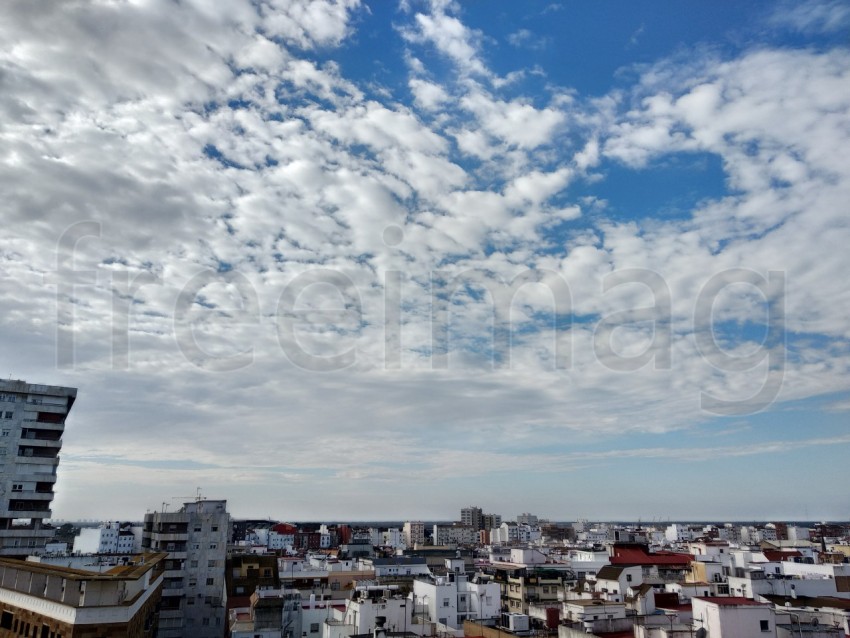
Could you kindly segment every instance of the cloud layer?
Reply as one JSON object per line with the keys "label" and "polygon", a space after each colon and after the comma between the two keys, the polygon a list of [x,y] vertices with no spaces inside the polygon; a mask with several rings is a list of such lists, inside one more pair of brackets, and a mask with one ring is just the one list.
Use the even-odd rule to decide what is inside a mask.
{"label": "cloud layer", "polygon": [[[393,18],[405,76],[395,87],[365,82],[346,73],[345,56],[376,8],[355,1],[206,3],[188,2],[9,4],[0,32],[0,171],[6,239],[0,249],[2,355],[14,377],[80,386],[80,398],[65,437],[58,514],[153,507],[190,482],[213,486],[250,510],[283,488],[306,496],[298,516],[328,516],[331,506],[310,509],[310,495],[335,486],[344,499],[364,485],[380,485],[387,507],[365,497],[368,513],[393,512],[408,487],[452,479],[491,486],[468,490],[472,499],[501,484],[493,471],[507,464],[533,474],[569,474],[614,458],[683,458],[689,447],[621,449],[617,437],[683,431],[708,424],[718,415],[744,416],[825,394],[848,392],[848,268],[850,172],[842,156],[850,140],[849,50],[753,45],[731,55],[697,48],[644,66],[605,96],[585,97],[565,86],[525,91],[532,67],[501,75],[488,64],[489,35],[467,24],[455,2],[404,3]],[[708,192],[679,218],[622,214],[605,204],[617,171],[658,172],[673,158],[708,156],[721,162],[725,192]],[[821,4],[764,18],[768,24],[824,31],[844,19],[837,6]],[[112,475],[147,488],[132,504],[105,495],[103,508],[84,506],[84,492]],[[784,451],[793,443],[774,438],[743,451],[721,444],[710,453],[728,457]],[[570,442],[611,441],[611,452],[570,451]],[[815,448],[848,442],[823,435],[806,444]],[[510,37],[517,46],[531,43],[527,28]]]}

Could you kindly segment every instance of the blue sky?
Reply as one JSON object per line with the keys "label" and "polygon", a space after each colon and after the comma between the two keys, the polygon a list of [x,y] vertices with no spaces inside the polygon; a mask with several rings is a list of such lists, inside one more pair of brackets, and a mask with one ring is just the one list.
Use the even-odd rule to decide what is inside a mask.
{"label": "blue sky", "polygon": [[528,510],[553,519],[847,519],[850,503],[841,493],[850,438],[850,294],[846,285],[850,175],[843,152],[850,141],[850,10],[843,2],[492,2],[321,0],[58,3],[35,15],[27,1],[9,3],[0,32],[0,183],[6,240],[0,248],[0,358],[12,377],[81,388],[65,437],[54,513],[58,518],[134,518],[200,486],[209,497],[228,498],[235,515],[298,519],[450,518],[470,502],[507,517]]}

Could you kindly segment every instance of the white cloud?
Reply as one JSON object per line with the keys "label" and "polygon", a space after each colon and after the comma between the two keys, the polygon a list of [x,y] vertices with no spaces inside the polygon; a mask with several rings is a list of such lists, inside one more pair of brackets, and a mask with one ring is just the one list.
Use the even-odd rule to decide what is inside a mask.
{"label": "white cloud", "polygon": [[[676,430],[708,418],[700,406],[700,391],[731,399],[754,395],[763,379],[746,371],[720,371],[701,355],[694,336],[706,318],[694,319],[695,295],[712,275],[730,267],[787,273],[786,326],[817,337],[788,357],[781,399],[848,390],[846,259],[847,135],[847,51],[759,51],[674,72],[669,62],[647,70],[635,91],[587,101],[568,91],[532,99],[486,66],[485,35],[463,24],[455,4],[435,2],[403,24],[413,102],[402,105],[347,78],[340,65],[311,58],[313,49],[341,45],[363,7],[355,2],[232,3],[225,10],[206,4],[54,4],[36,14],[28,3],[13,3],[1,28],[0,173],[7,236],[0,250],[2,357],[16,376],[81,386],[66,436],[63,479],[89,489],[118,473],[134,482],[162,464],[144,498],[156,506],[175,484],[198,480],[223,490],[292,482],[328,485],[325,467],[385,481],[387,458],[419,480],[480,475],[509,459],[529,472],[578,468],[610,458],[662,458],[679,453],[659,446],[601,454],[562,453],[562,437]],[[699,204],[689,219],[624,223],[605,219],[604,191],[579,198],[572,190],[590,169],[603,176],[606,161],[648,168],[671,153],[708,153],[722,158],[730,193]],[[639,372],[618,369],[624,355],[640,355],[653,333],[637,320],[597,330],[596,319],[658,302],[657,290],[638,281],[605,290],[606,276],[632,267],[658,274],[670,291],[670,368],[648,362]],[[733,322],[759,315],[757,295],[719,296],[718,313]],[[431,45],[455,64],[456,75],[440,79],[415,51]],[[574,323],[552,329],[553,300],[566,286]],[[310,366],[351,350],[356,356],[341,371],[317,372]],[[535,439],[556,449],[547,455],[514,452],[509,446]],[[79,507],[90,494],[77,486],[62,508]],[[337,285],[291,287],[324,273]],[[781,441],[752,449],[753,454],[789,448]],[[81,275],[56,270],[64,258]],[[611,352],[594,348],[610,336]]]}

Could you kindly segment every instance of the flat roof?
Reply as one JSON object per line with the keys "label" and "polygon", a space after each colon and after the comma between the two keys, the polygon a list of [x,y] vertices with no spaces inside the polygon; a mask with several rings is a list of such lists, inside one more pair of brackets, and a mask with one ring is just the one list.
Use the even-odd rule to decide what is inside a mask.
{"label": "flat roof", "polygon": [[761,603],[748,598],[740,597],[715,597],[695,596],[694,598],[718,605],[719,606],[756,606],[765,607],[766,603]]}
{"label": "flat roof", "polygon": [[38,574],[58,576],[75,581],[111,581],[137,579],[167,558],[168,554],[164,552],[151,553],[134,555],[143,559],[138,562],[126,565],[118,565],[106,572],[95,572],[82,569],[29,561],[4,558],[0,558],[0,569],[8,568]]}

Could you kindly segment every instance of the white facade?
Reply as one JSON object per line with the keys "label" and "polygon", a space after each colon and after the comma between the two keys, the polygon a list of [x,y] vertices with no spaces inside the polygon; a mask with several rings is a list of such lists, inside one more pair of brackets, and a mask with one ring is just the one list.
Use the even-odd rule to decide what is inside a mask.
{"label": "white facade", "polygon": [[499,614],[500,604],[500,592],[498,582],[471,582],[466,575],[461,573],[451,573],[446,576],[429,579],[415,579],[413,592],[417,607],[417,612],[420,608],[426,614],[430,621],[444,625],[454,630],[462,629],[464,619],[474,620],[493,618]]}
{"label": "white facade", "polygon": [[406,546],[402,532],[396,528],[389,528],[382,533],[382,545],[391,547],[395,549],[402,548]]}
{"label": "white facade", "polygon": [[470,545],[477,544],[479,540],[479,530],[470,526],[460,525],[433,525],[433,543],[438,546],[447,545]]}
{"label": "white facade", "polygon": [[692,603],[693,624],[697,627],[706,628],[709,638],[763,638],[777,635],[774,610],[768,605],[754,604],[750,601],[744,601],[739,598],[693,598]]}
{"label": "white facade", "polygon": [[77,390],[73,388],[32,384],[18,380],[0,380],[0,556],[23,556],[44,551],[45,544],[53,535],[53,530],[43,528],[43,520],[50,518],[56,475],[66,418],[75,401]]}
{"label": "white facade", "polygon": [[141,549],[140,539],[129,528],[122,530],[118,522],[108,522],[96,528],[81,528],[79,535],[74,539],[73,552],[84,554],[125,554],[138,553]]}
{"label": "white facade", "polygon": [[492,529],[490,539],[492,544],[527,543],[534,542],[540,539],[542,535],[539,527],[535,527],[527,524],[521,524],[505,522],[498,528]]}

